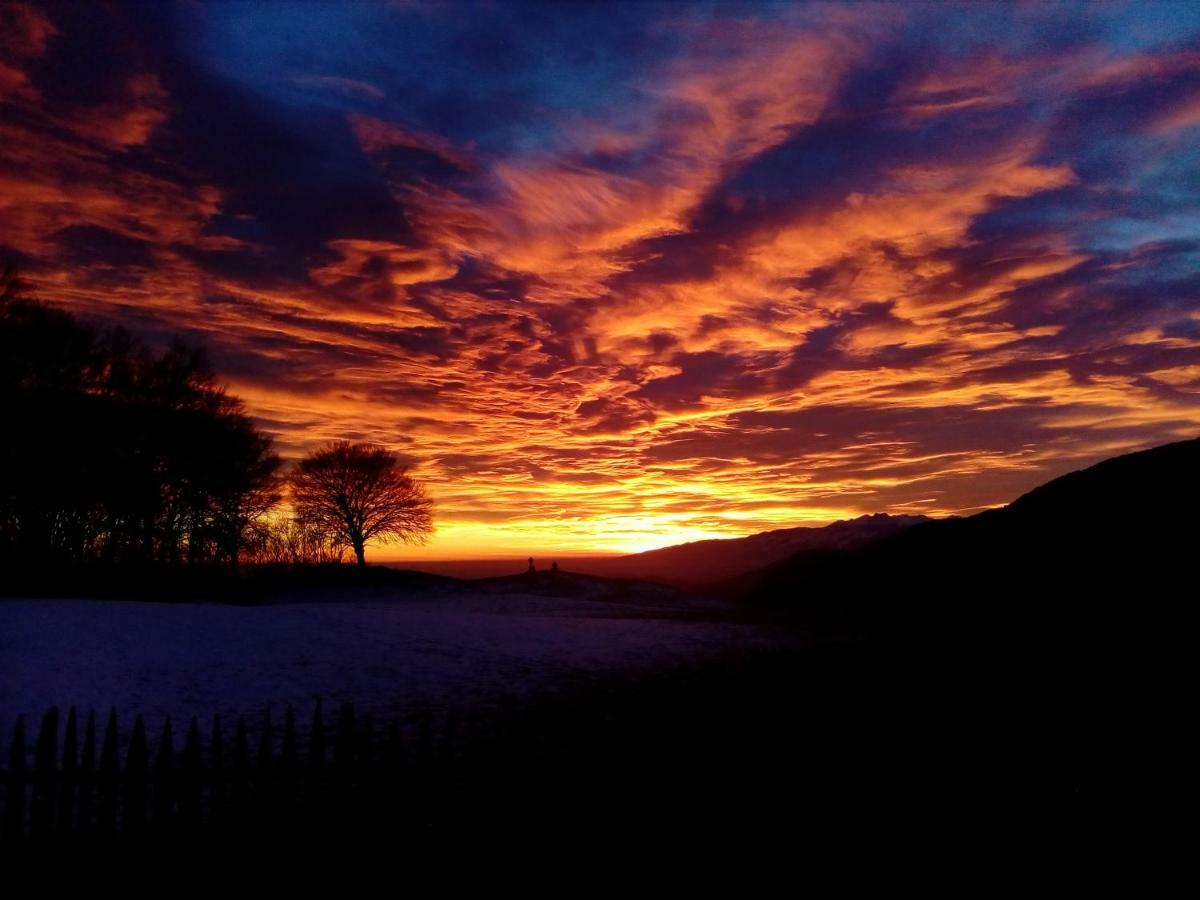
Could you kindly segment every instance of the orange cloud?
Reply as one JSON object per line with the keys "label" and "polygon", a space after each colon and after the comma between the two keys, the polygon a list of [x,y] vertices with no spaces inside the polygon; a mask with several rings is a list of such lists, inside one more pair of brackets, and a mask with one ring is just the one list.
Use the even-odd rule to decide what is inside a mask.
{"label": "orange cloud", "polygon": [[[229,94],[252,111],[208,146],[185,115],[195,84],[132,60],[88,100],[52,106],[29,61],[54,51],[56,24],[27,6],[5,6],[15,35],[0,51],[0,89],[12,114],[0,122],[0,242],[26,265],[39,293],[105,321],[204,339],[229,382],[290,457],[332,437],[371,440],[408,455],[437,498],[441,526],[429,555],[626,550],[881,511],[951,514],[996,504],[1077,463],[1192,432],[1200,418],[1200,341],[1188,241],[1138,237],[1119,250],[1081,228],[1129,199],[1125,171],[1101,180],[1106,145],[1128,139],[1104,122],[1106,142],[1079,141],[1069,128],[1112,110],[1103,100],[1148,84],[1175,91],[1131,120],[1155,153],[1177,153],[1158,134],[1196,124],[1195,98],[1180,86],[1195,66],[1194,53],[1120,54],[1103,49],[936,52],[889,71],[912,11],[898,7],[789,7],[773,19],[726,7],[709,17],[672,11],[658,27],[675,50],[622,68],[620,101],[524,114],[531,134],[509,141],[444,136],[406,120],[420,104],[381,80],[286,73],[291,104],[299,86],[321,91],[319,113],[267,105],[262,85]],[[1155,214],[1150,201],[1120,223],[1137,235]],[[247,174],[247,151],[262,139],[271,163]],[[456,122],[436,93],[428,120]],[[1137,166],[1138,154],[1122,146],[1121,166]],[[1152,181],[1159,157],[1137,173]],[[334,96],[348,107],[331,119]]]}
{"label": "orange cloud", "polygon": [[99,141],[115,149],[121,149],[146,143],[153,131],[168,118],[168,95],[154,74],[142,73],[130,77],[125,81],[119,97],[100,105],[75,112],[70,119],[70,127],[78,133]]}

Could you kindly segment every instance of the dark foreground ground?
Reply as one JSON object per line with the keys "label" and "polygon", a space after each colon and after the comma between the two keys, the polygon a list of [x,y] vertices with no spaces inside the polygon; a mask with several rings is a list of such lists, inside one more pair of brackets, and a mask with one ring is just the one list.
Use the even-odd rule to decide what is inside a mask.
{"label": "dark foreground ground", "polygon": [[[1009,660],[1009,669],[988,671],[968,648],[951,658],[868,640],[843,640],[698,664],[631,683],[598,684],[536,704],[464,717],[433,715],[413,736],[389,734],[385,723],[368,722],[348,710],[327,709],[316,743],[276,724],[271,754],[229,732],[215,762],[207,740],[191,747],[180,732],[165,764],[155,735],[128,759],[111,785],[90,775],[86,811],[79,804],[81,788],[32,773],[26,816],[42,819],[34,834],[8,843],[30,849],[158,845],[383,850],[393,859],[418,861],[428,852],[517,846],[540,853],[564,843],[580,847],[750,846],[783,843],[799,859],[835,852],[949,854],[1005,851],[1027,857],[1084,840],[1121,798],[1104,719],[1086,703],[1069,704],[1052,681],[1032,680],[1029,659]],[[75,792],[71,811],[63,813],[65,790]]]}
{"label": "dark foreground ground", "polygon": [[[1032,862],[1086,866],[1099,875],[1122,861],[1138,860],[1140,894],[1186,847],[1195,798],[1193,577],[1200,440],[1120,458],[1052,482],[1004,508],[965,519],[920,525],[860,550],[798,555],[692,607],[673,594],[562,574],[480,582],[458,596],[433,576],[419,576],[428,602],[325,616],[315,595],[302,606],[272,611],[271,592],[289,585],[266,580],[238,599],[269,618],[268,636],[290,621],[296,636],[278,643],[292,685],[340,703],[332,684],[361,660],[370,679],[406,651],[405,680],[455,672],[461,659],[488,684],[524,684],[538,670],[565,688],[511,704],[437,705],[414,728],[390,730],[389,723],[331,703],[307,734],[299,722],[185,737],[113,731],[46,718],[39,737],[6,768],[3,821],[10,847],[59,850],[93,846],[253,849],[320,854],[345,848],[426,870],[433,853],[470,861],[482,850],[501,848],[540,871],[562,846],[590,855],[588,875],[625,859],[633,849],[692,848],[687,871],[695,875],[731,848],[765,849],[795,865],[793,886],[803,886],[810,865],[837,858],[847,873],[875,869],[886,875],[895,859],[941,874],[973,862],[966,885],[987,885]],[[248,635],[246,621],[196,605],[159,671],[176,671],[185,645],[233,646],[221,635]],[[185,665],[189,697],[200,674],[219,669],[220,696],[228,696],[229,674],[210,654]],[[11,606],[31,635],[57,633],[39,621],[59,606]],[[364,588],[393,590],[414,576],[368,573]],[[50,671],[81,672],[76,627],[69,650]],[[345,642],[314,681],[305,680],[340,634]],[[622,660],[619,677],[606,665],[577,670],[581,661]],[[492,658],[534,638],[537,652]],[[241,655],[256,660],[265,640],[253,639]],[[113,641],[99,641],[97,660],[110,660]],[[34,641],[10,641],[17,662]],[[131,709],[151,713],[145,695]],[[767,643],[747,638],[766,627]]]}
{"label": "dark foreground ground", "polygon": [[[450,594],[399,603],[362,600],[328,613],[318,601],[257,608],[123,604],[113,608],[149,636],[146,614],[184,616],[197,658],[177,659],[188,639],[168,655],[189,674],[187,692],[200,690],[190,675],[211,673],[225,692],[232,681],[227,659],[203,655],[202,624],[214,619],[246,639],[245,654],[278,669],[263,640],[226,624],[236,612],[290,622],[324,648],[339,636],[335,622],[357,621],[346,648],[377,647],[361,660],[345,648],[334,653],[344,678],[353,658],[374,679],[378,653],[435,684],[466,660],[469,671],[500,672],[483,650],[491,639],[511,651],[514,633],[539,637],[544,672],[569,675],[560,688],[535,697],[512,692],[485,704],[430,703],[427,715],[392,730],[387,706],[341,707],[342,696],[326,694],[318,729],[304,707],[289,726],[277,699],[270,730],[253,714],[244,735],[227,716],[220,742],[203,716],[194,737],[180,716],[168,741],[147,705],[124,709],[110,745],[102,708],[89,738],[82,712],[71,728],[65,707],[50,721],[27,717],[23,753],[6,752],[0,820],[7,854],[79,852],[96,848],[311,852],[350,851],[417,865],[432,855],[498,849],[540,857],[562,846],[604,855],[668,847],[781,848],[801,865],[831,855],[859,857],[856,867],[899,855],[941,866],[970,854],[1025,860],[1106,846],[1164,821],[1150,813],[1156,803],[1183,807],[1187,712],[1177,652],[1167,652],[1161,629],[1112,616],[897,617],[865,629],[775,610],[676,609],[660,595],[584,597],[521,582],[523,594],[490,581],[469,596]],[[294,669],[329,689],[330,672],[289,632],[273,652],[299,653]],[[594,660],[642,658],[646,665],[576,673],[559,669],[582,654]],[[10,609],[57,615],[92,609],[32,600]],[[521,680],[538,671],[528,654],[507,675]],[[667,666],[650,658],[671,642],[681,641]],[[703,634],[722,637],[710,652],[695,653]],[[1095,584],[1076,594],[1101,610]],[[1116,596],[1141,598],[1131,584],[1115,582]],[[771,632],[770,641],[745,640],[746,628]],[[134,709],[146,710],[143,733],[130,721]],[[63,672],[82,672],[82,662],[66,660]]]}

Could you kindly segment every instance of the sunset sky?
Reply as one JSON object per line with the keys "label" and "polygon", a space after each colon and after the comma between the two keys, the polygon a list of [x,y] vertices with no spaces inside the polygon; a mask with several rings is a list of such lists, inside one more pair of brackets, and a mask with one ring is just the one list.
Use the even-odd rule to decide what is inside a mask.
{"label": "sunset sky", "polygon": [[427,547],[376,552],[373,559],[632,550],[880,512],[953,515],[1004,502],[1049,478],[1109,455],[1200,434],[1200,4],[1015,5],[716,3],[15,3],[0,2],[0,264],[16,264],[36,296],[160,342],[178,334],[205,343],[218,372],[290,459],[333,437],[378,442],[404,454],[437,500],[438,537]]}

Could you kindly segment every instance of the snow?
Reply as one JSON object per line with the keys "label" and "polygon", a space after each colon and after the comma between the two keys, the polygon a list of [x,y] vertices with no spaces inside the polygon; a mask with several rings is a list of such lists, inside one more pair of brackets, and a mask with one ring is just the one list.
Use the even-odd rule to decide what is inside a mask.
{"label": "snow", "polygon": [[646,601],[544,596],[493,590],[459,589],[317,597],[262,606],[57,599],[0,601],[0,742],[6,743],[18,713],[31,725],[51,705],[105,714],[115,706],[125,731],[140,712],[152,729],[168,715],[177,722],[196,716],[206,724],[213,714],[260,716],[268,706],[277,717],[292,703],[303,722],[318,697],[330,705],[347,701],[378,716],[408,716],[425,709],[469,708],[522,700],[602,679],[624,678],[721,654],[746,652],[798,638],[709,610],[699,617],[650,595]]}

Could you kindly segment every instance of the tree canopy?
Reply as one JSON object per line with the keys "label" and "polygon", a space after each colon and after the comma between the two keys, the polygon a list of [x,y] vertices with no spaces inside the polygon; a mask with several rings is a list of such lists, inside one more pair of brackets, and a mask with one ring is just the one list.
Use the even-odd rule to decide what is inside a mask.
{"label": "tree canopy", "polygon": [[367,541],[422,543],[433,533],[432,503],[421,484],[412,478],[393,452],[367,444],[337,441],[320,448],[301,461],[291,478],[292,499],[299,520],[316,524],[342,537],[353,549],[359,566],[365,565],[365,545]]}
{"label": "tree canopy", "polygon": [[[306,456],[285,478],[271,437],[256,428],[241,402],[219,385],[203,350],[178,341],[158,350],[121,328],[98,330],[65,311],[25,296],[14,271],[0,272],[0,408],[6,439],[0,443],[0,566],[33,572],[66,565],[133,567],[220,563],[236,571],[241,560],[298,565],[339,561],[347,546],[363,566],[368,541],[422,543],[433,533],[431,500],[394,453],[365,443],[333,442]],[[289,487],[292,516],[285,519],[275,512]]]}
{"label": "tree canopy", "polygon": [[271,438],[256,429],[240,401],[219,386],[202,350],[177,342],[157,352],[123,329],[97,330],[68,313],[25,297],[12,270],[0,277],[0,408],[7,437],[0,445],[0,561],[23,568],[78,563],[125,565],[226,561],[236,568],[249,528],[278,500],[280,458],[273,452]]}

